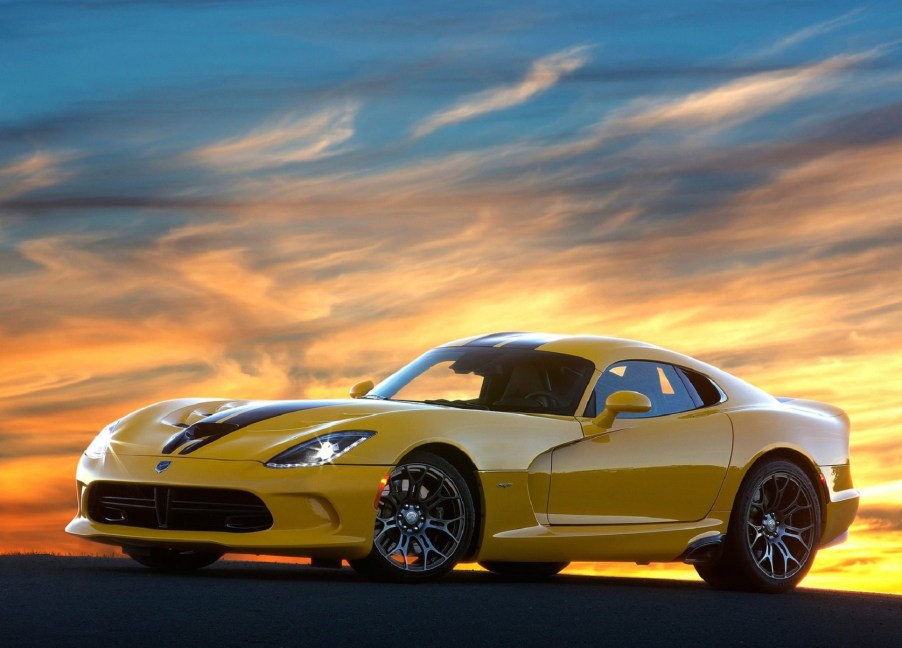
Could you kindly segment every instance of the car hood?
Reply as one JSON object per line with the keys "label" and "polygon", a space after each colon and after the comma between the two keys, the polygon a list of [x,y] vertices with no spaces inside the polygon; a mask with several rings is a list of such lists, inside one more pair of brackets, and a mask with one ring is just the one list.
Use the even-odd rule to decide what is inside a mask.
{"label": "car hood", "polygon": [[111,445],[113,452],[120,455],[181,456],[203,459],[247,460],[267,461],[279,452],[316,435],[335,430],[370,429],[364,420],[377,415],[408,410],[437,409],[429,405],[368,399],[313,401],[302,400],[280,401],[240,401],[221,399],[183,399],[155,404],[131,414],[114,424]]}

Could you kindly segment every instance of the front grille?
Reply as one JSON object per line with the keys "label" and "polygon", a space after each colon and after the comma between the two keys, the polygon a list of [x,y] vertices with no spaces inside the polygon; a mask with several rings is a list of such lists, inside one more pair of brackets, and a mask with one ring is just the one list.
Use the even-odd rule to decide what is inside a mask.
{"label": "front grille", "polygon": [[88,516],[96,522],[144,528],[195,531],[251,532],[269,529],[273,523],[273,518],[263,501],[251,493],[237,490],[185,487],[175,487],[107,482],[99,482],[91,485],[88,490]]}

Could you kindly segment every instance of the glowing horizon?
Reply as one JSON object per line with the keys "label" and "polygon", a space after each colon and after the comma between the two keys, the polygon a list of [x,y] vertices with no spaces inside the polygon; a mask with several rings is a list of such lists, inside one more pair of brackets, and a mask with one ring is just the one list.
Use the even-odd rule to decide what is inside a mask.
{"label": "glowing horizon", "polygon": [[[74,469],[79,455],[99,428],[144,404],[181,396],[276,399],[343,397],[358,380],[381,378],[435,344],[502,329],[611,335],[652,342],[708,361],[776,395],[823,400],[845,409],[852,421],[852,473],[863,500],[849,543],[821,552],[804,586],[902,593],[902,300],[902,214],[902,56],[897,45],[902,6],[883,0],[860,7],[786,6],[767,10],[696,2],[605,9],[589,2],[529,2],[512,7],[431,7],[401,19],[360,3],[342,11],[293,3],[14,3],[4,5],[0,113],[0,551],[108,552],[61,532],[74,510]],[[573,566],[586,573],[695,575],[690,567]]]}

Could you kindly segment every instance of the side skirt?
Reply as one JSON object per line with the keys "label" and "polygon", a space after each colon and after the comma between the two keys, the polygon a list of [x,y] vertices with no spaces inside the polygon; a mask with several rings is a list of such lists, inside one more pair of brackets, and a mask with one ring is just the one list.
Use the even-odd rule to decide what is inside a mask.
{"label": "side skirt", "polygon": [[691,544],[679,559],[686,564],[701,564],[715,562],[719,559],[723,552],[725,536],[721,535],[714,536],[701,539]]}

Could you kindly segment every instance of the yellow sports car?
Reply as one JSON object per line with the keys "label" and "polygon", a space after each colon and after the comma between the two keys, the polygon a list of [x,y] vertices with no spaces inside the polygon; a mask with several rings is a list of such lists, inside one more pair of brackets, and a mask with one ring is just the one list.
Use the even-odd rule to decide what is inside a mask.
{"label": "yellow sports car", "polygon": [[119,546],[139,563],[158,569],[195,569],[210,564],[226,552],[310,557],[315,566],[340,566],[343,560],[370,577],[409,582],[438,578],[461,561],[478,561],[485,569],[502,574],[555,575],[571,561],[686,561],[712,586],[774,592],[792,588],[806,576],[818,549],[843,541],[859,505],[850,474],[848,417],[839,408],[813,401],[776,398],[727,373],[689,357],[648,344],[617,338],[506,332],[458,340],[429,351],[375,386],[369,380],[352,387],[350,400],[245,401],[199,398],[164,401],[134,412],[104,428],[85,451],[77,471],[78,513],[65,530],[87,539]]}

